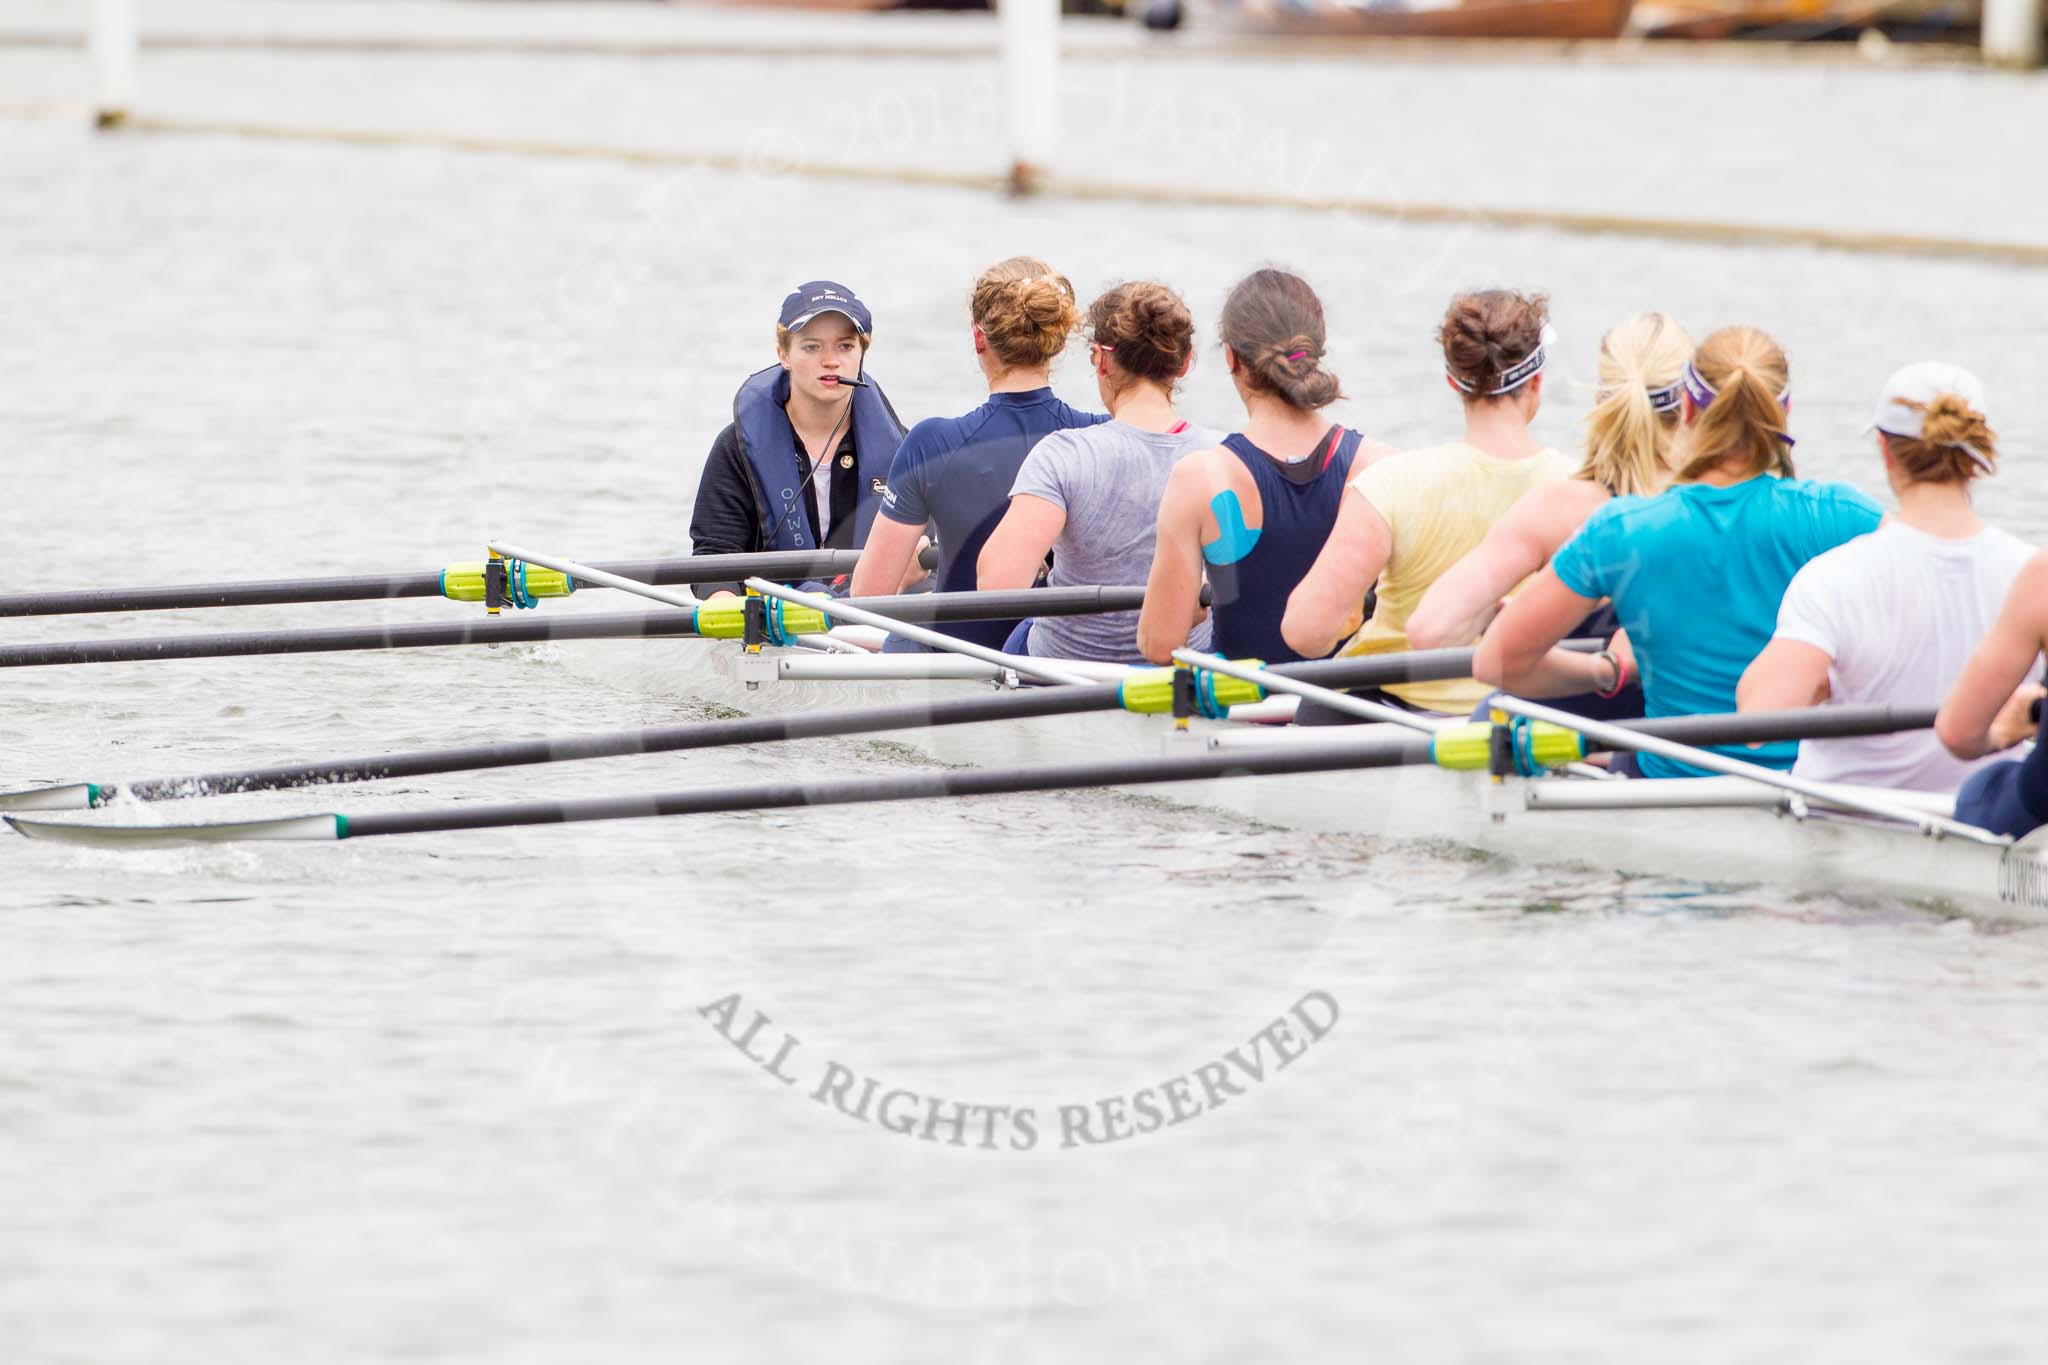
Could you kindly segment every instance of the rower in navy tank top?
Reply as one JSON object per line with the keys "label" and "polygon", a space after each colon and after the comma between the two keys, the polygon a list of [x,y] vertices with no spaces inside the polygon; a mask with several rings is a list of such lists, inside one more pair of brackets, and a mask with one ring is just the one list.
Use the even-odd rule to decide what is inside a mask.
{"label": "rower in navy tank top", "polygon": [[1251,529],[1237,491],[1226,488],[1211,497],[1209,507],[1220,534],[1201,548],[1212,595],[1214,649],[1227,657],[1286,662],[1302,658],[1285,643],[1279,628],[1289,594],[1315,561],[1335,521],[1362,437],[1358,432],[1333,425],[1311,457],[1290,463],[1271,455],[1240,434],[1228,435],[1222,443],[1254,478],[1262,515],[1259,529]]}
{"label": "rower in navy tank top", "polygon": [[1265,268],[1232,289],[1219,324],[1230,374],[1248,415],[1243,432],[1214,447],[1192,453],[1176,464],[1161,504],[1153,565],[1139,627],[1139,648],[1150,661],[1165,664],[1201,618],[1199,594],[1205,574],[1213,592],[1215,650],[1234,657],[1289,663],[1303,657],[1286,646],[1279,629],[1287,598],[1318,555],[1337,517],[1345,484],[1365,452],[1360,434],[1330,423],[1318,412],[1339,397],[1339,380],[1321,365],[1326,337],[1321,303],[1306,282],[1286,271]]}

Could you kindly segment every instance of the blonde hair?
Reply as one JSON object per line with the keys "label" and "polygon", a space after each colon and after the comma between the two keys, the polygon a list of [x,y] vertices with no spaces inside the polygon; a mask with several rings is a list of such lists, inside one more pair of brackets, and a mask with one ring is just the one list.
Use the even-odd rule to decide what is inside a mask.
{"label": "blonde hair", "polygon": [[996,357],[1010,368],[1034,368],[1047,365],[1060,354],[1081,318],[1073,285],[1041,259],[1018,256],[1007,259],[983,271],[976,280],[970,298],[970,314]]}
{"label": "blonde hair", "polygon": [[[1598,385],[1595,405],[1588,416],[1585,460],[1575,477],[1600,484],[1618,495],[1649,495],[1661,491],[1670,479],[1672,446],[1679,410],[1677,392],[1694,349],[1691,337],[1677,322],[1659,311],[1630,317],[1603,336],[1597,363]],[[1669,403],[1661,407],[1653,395],[1669,395]]]}
{"label": "blonde hair", "polygon": [[1922,435],[1916,438],[1882,432],[1888,450],[1910,483],[1963,484],[1976,477],[1993,472],[1997,457],[1995,432],[1988,426],[1987,418],[1958,393],[1940,393],[1928,404],[1908,402],[1904,405],[1922,415]]}
{"label": "blonde hair", "polygon": [[1722,466],[1744,479],[1764,474],[1793,475],[1786,406],[1789,395],[1789,365],[1780,345],[1766,333],[1746,325],[1719,329],[1702,342],[1692,360],[1690,372],[1714,392],[1683,439],[1686,460],[1676,479],[1691,482]]}

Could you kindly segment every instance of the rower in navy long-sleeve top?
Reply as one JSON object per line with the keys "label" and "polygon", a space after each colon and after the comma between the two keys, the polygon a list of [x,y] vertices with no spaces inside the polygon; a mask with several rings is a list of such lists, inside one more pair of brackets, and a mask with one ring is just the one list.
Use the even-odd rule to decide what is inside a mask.
{"label": "rower in navy long-sleeve top", "polygon": [[[973,347],[990,388],[989,401],[962,417],[921,421],[906,437],[889,471],[887,492],[851,585],[855,596],[895,592],[928,525],[934,531],[939,550],[939,589],[948,591],[974,589],[980,548],[1003,516],[1019,468],[1036,442],[1053,431],[1101,423],[1107,415],[1077,411],[1052,395],[1048,372],[1080,318],[1072,285],[1042,261],[1019,256],[989,268],[977,281],[970,304]],[[1017,621],[967,622],[934,627],[973,642],[1000,649]]]}

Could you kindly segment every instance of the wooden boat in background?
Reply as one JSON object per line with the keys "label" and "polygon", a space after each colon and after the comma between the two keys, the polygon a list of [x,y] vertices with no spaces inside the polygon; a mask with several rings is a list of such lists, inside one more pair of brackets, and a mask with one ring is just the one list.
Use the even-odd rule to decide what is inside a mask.
{"label": "wooden boat in background", "polygon": [[1266,0],[1245,0],[1218,9],[1216,21],[1240,32],[1272,35],[1491,38],[1607,39],[1618,37],[1627,26],[1633,0],[1466,0],[1459,4],[1424,6],[1373,4],[1319,3],[1305,8]]}

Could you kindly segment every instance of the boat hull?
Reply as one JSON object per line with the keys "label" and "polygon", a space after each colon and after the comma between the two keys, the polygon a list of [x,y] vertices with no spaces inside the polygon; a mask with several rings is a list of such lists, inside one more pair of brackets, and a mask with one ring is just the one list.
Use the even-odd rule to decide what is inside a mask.
{"label": "boat hull", "polygon": [[[1764,884],[1800,893],[1873,894],[1984,920],[2048,924],[2048,831],[2018,845],[1998,847],[1828,812],[1795,813],[1781,795],[1734,778],[1704,779],[1684,797],[1699,804],[1672,810],[1637,804],[1681,790],[1675,784],[1559,777],[1494,781],[1484,774],[1413,767],[1156,784],[1129,789],[1179,805],[1213,810],[1233,818],[1314,832],[1455,845],[1532,864],[1579,867],[1729,886]],[[1170,718],[1114,711],[895,730],[876,736],[928,761],[984,767],[1076,762],[1245,745],[1382,743],[1397,727],[1376,725],[1315,730],[1196,719],[1179,729]],[[987,694],[994,683],[963,678],[813,681],[789,677],[818,656],[770,650],[754,655],[692,641],[579,644],[579,664],[631,685],[757,714],[937,701]]]}

